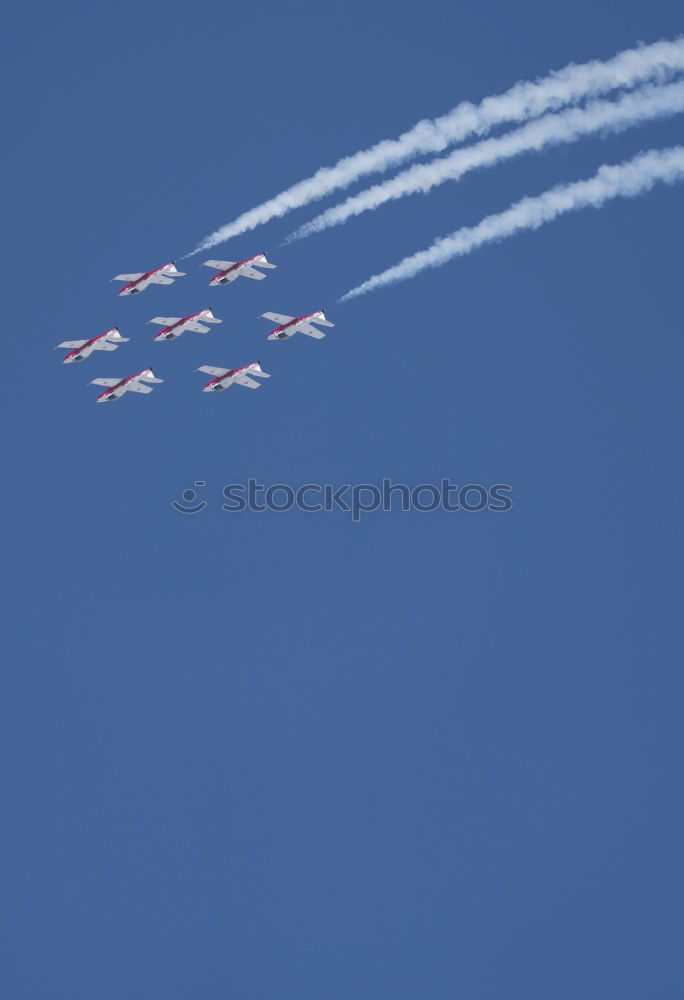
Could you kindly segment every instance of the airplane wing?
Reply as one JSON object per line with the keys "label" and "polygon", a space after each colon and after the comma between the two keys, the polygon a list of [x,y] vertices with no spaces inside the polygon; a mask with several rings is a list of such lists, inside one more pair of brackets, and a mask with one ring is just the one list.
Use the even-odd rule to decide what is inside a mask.
{"label": "airplane wing", "polygon": [[228,374],[229,369],[222,368],[205,365],[206,366],[200,366],[196,371],[201,371],[214,377],[222,377]]}
{"label": "airplane wing", "polygon": [[210,260],[203,262],[203,266],[210,267],[218,271],[226,270],[234,265],[235,262],[229,261]]}
{"label": "airplane wing", "polygon": [[210,327],[204,325],[197,320],[193,320],[185,324],[183,328],[185,330],[201,333],[209,332]]}
{"label": "airplane wing", "polygon": [[111,280],[115,281],[122,281],[126,282],[135,281],[143,277],[144,272],[137,272],[135,273],[125,273],[117,275],[116,277]]}
{"label": "airplane wing", "polygon": [[103,386],[108,387],[112,387],[118,384],[122,380],[119,378],[97,378],[92,380],[90,384],[94,384]]}
{"label": "airplane wing", "polygon": [[126,384],[124,388],[127,390],[145,394],[152,392],[153,390],[152,386],[145,385],[137,381],[131,381]]}
{"label": "airplane wing", "polygon": [[274,322],[278,324],[284,324],[289,322],[294,318],[284,314],[280,314],[272,312],[268,312],[263,314],[262,314],[261,318],[265,318]]}
{"label": "airplane wing", "polygon": [[243,373],[240,373],[234,376],[233,381],[240,385],[251,388],[259,388],[261,383],[251,378]]}
{"label": "airplane wing", "polygon": [[157,316],[148,321],[148,323],[152,323],[164,326],[171,326],[180,320],[180,317],[165,317]]}
{"label": "airplane wing", "polygon": [[300,332],[315,339],[323,339],[326,335],[310,323],[301,323],[295,328]]}
{"label": "airplane wing", "polygon": [[240,272],[242,276],[253,279],[258,280],[264,279],[267,276],[253,267],[248,266],[243,268],[242,268]]}
{"label": "airplane wing", "polygon": [[74,349],[82,347],[87,343],[87,340],[72,340],[70,341],[65,341],[56,346],[59,348],[69,348]]}

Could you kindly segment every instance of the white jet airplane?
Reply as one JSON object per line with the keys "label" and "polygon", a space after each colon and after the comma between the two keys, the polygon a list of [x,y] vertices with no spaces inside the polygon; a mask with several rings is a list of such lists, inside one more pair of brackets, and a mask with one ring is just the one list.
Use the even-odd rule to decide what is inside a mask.
{"label": "white jet airplane", "polygon": [[284,339],[290,337],[296,332],[300,332],[316,339],[321,339],[326,335],[312,324],[316,323],[328,327],[334,327],[334,324],[327,320],[324,311],[320,310],[309,314],[294,318],[287,315],[271,312],[263,313],[261,317],[280,324],[268,334],[267,340]]}
{"label": "white jet airplane", "polygon": [[257,361],[236,369],[228,369],[210,366],[201,366],[197,370],[214,376],[203,388],[203,392],[217,391],[226,389],[235,384],[255,389],[260,387],[260,383],[249,377],[249,375],[254,375],[260,378],[269,378],[270,374],[265,372],[261,369],[260,362]]}
{"label": "white jet airplane", "polygon": [[209,282],[209,286],[215,286],[229,284],[240,276],[257,280],[261,280],[267,276],[257,269],[257,267],[272,269],[277,266],[268,262],[264,253],[261,253],[252,257],[239,262],[211,260],[204,262],[203,266],[210,267],[218,271]]}
{"label": "white jet airplane", "polygon": [[174,279],[186,274],[177,270],[174,262],[172,261],[153,270],[146,272],[126,273],[117,275],[112,281],[126,281],[125,285],[118,291],[117,295],[132,295],[140,293],[147,288],[150,284],[169,285],[173,283]]}
{"label": "white jet airplane", "polygon": [[162,324],[164,328],[153,337],[154,341],[173,340],[187,330],[200,333],[209,332],[210,328],[203,323],[222,323],[221,319],[216,318],[210,308],[206,308],[196,313],[183,318],[173,317],[156,317],[147,322],[157,324]]}
{"label": "white jet airplane", "polygon": [[87,340],[75,340],[65,341],[59,344],[57,348],[72,348],[62,359],[63,364],[71,363],[87,359],[95,350],[108,351],[114,351],[119,344],[128,342],[129,338],[123,338],[120,334],[118,328],[114,327],[97,336]]}
{"label": "white jet airplane", "polygon": [[155,377],[151,369],[147,368],[137,373],[122,379],[114,378],[96,378],[89,383],[108,387],[97,397],[96,402],[102,402],[114,400],[119,398],[128,391],[133,391],[138,393],[147,394],[153,391],[151,386],[143,384],[143,382],[160,383],[164,380]]}

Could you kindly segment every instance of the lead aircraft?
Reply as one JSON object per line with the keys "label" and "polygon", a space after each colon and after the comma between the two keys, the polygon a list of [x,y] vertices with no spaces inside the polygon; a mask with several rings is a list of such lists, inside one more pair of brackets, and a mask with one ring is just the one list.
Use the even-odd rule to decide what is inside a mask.
{"label": "lead aircraft", "polygon": [[334,324],[327,320],[324,311],[320,310],[307,315],[296,317],[271,312],[263,313],[261,317],[280,324],[267,335],[267,340],[286,339],[298,331],[316,339],[321,339],[326,335],[312,324],[316,323],[328,327],[334,327]]}
{"label": "lead aircraft", "polygon": [[277,266],[269,262],[263,252],[254,256],[238,262],[211,260],[204,262],[203,266],[211,267],[218,272],[209,281],[210,286],[224,285],[231,283],[240,276],[257,280],[262,280],[267,276],[257,269],[257,267],[272,269]]}
{"label": "lead aircraft", "polygon": [[133,295],[144,291],[150,284],[169,285],[173,283],[174,279],[185,275],[185,273],[178,271],[173,261],[147,272],[125,273],[117,275],[112,281],[123,281],[127,283],[118,290],[118,295]]}

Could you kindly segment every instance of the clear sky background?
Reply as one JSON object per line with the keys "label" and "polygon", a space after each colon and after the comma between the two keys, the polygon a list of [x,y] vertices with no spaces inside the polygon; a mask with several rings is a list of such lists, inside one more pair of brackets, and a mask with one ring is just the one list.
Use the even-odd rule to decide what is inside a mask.
{"label": "clear sky background", "polygon": [[[564,66],[679,33],[684,25],[680,3],[581,0],[571,5],[497,0],[204,5],[172,3],[14,4],[3,20],[3,266],[4,558],[0,977],[11,1000],[187,1000],[333,1000],[671,998],[681,993],[681,610],[682,186],[579,214],[337,308],[341,292],[434,239],[552,185],[592,175],[600,164],[682,141],[681,117],[520,159],[278,250],[281,239],[315,213],[305,209],[205,255],[237,260],[267,248],[277,268],[265,280],[209,290],[201,258],[179,259],[211,230],[324,165],[448,109]],[[231,514],[220,511],[222,486],[253,477],[269,482],[439,481],[512,484],[511,513],[371,514],[356,526],[346,514]],[[336,325],[324,341],[266,342],[265,310],[297,314],[322,307]],[[238,366],[259,358],[273,377],[258,391],[203,395],[197,365]],[[94,376],[125,376],[148,365],[165,381],[150,395],[96,407]],[[192,313],[208,304],[224,322],[210,333],[154,345],[150,316]],[[189,276],[134,299],[117,299],[113,274],[155,267],[173,257]],[[62,368],[54,344],[100,333],[113,324],[132,340],[117,351]],[[193,518],[175,513],[169,502],[201,478],[208,509]]]}

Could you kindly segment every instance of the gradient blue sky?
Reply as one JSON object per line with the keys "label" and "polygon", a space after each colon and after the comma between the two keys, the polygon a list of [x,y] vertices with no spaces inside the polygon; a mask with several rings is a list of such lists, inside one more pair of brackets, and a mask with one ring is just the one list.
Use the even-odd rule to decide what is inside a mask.
{"label": "gradient blue sky", "polygon": [[[681,118],[517,160],[270,254],[278,268],[263,281],[210,290],[199,257],[186,262],[189,277],[131,300],[117,299],[110,276],[179,258],[209,231],[321,166],[450,108],[557,68],[682,31],[681,5],[673,2],[352,2],[345,4],[14,4],[3,16],[4,345],[2,376],[5,555],[0,936],[2,993],[13,1000],[187,1000],[290,1000],[668,998],[681,993],[681,555],[682,187],[579,214],[336,309],[337,295],[400,257],[523,196],[682,137]],[[515,505],[510,514],[373,514],[354,526],[346,514],[228,514],[220,510],[222,486],[252,476],[266,482],[451,480],[512,483]],[[261,311],[306,312],[323,306],[336,326],[325,340],[266,343]],[[238,366],[258,358],[273,376],[259,391],[203,396],[198,364]],[[130,374],[149,364],[165,382],[151,395],[96,407],[93,376]],[[209,334],[153,345],[151,315],[191,313],[207,304],[225,321]],[[115,323],[131,343],[64,369],[54,344],[99,333]],[[209,253],[237,260],[276,244],[313,213],[303,210]],[[209,509],[185,518],[168,504],[200,478]]]}

